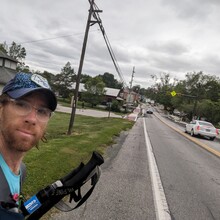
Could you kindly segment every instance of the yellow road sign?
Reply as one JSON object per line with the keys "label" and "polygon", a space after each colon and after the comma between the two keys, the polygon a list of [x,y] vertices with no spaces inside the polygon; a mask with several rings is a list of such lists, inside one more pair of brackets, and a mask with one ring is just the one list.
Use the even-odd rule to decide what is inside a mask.
{"label": "yellow road sign", "polygon": [[174,91],[172,91],[171,94],[172,96],[176,96],[177,93]]}

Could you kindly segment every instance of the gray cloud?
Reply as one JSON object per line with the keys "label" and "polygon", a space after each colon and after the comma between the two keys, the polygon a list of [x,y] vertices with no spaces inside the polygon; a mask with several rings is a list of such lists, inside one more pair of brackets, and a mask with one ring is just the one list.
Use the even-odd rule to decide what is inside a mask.
{"label": "gray cloud", "polygon": [[[215,74],[220,77],[219,65],[220,61],[219,23],[220,17],[219,11],[220,3],[218,0],[196,0],[192,1],[188,0],[177,1],[171,0],[151,0],[123,1],[113,0],[109,1],[95,0],[96,4],[104,12],[99,14],[120,68],[127,83],[131,80],[133,66],[135,66],[134,84],[139,84],[144,87],[151,86],[154,82],[151,77],[152,74],[158,74],[162,72],[169,72],[172,76],[182,79],[187,72],[200,71],[209,74]],[[78,0],[67,0],[59,1],[49,0],[45,1],[41,0],[35,1],[24,0],[16,1],[1,0],[0,17],[1,21],[0,34],[0,43],[5,41],[9,44],[13,41],[20,43],[25,47],[27,52],[26,63],[31,69],[44,71],[46,70],[56,74],[60,72],[61,68],[69,61],[77,73],[80,58],[86,24],[88,16],[89,2]],[[103,37],[100,32],[98,24],[94,24],[90,29],[86,52],[83,69],[83,73],[89,74],[93,76],[107,72],[114,74],[117,79],[119,78],[105,44]]]}
{"label": "gray cloud", "polygon": [[173,9],[176,14],[182,19],[193,19],[197,20],[198,19],[203,20],[208,18],[211,13],[215,11],[216,7],[218,7],[220,6],[220,2],[217,0],[193,0],[195,1],[187,0],[178,1],[172,0],[162,0],[163,5],[167,6]]}
{"label": "gray cloud", "polygon": [[154,52],[156,51],[157,52],[162,53],[169,54],[177,56],[184,54],[188,52],[189,52],[189,47],[186,45],[180,42],[177,41],[179,40],[171,40],[173,41],[161,42],[155,42],[151,44],[148,48],[149,49]]}

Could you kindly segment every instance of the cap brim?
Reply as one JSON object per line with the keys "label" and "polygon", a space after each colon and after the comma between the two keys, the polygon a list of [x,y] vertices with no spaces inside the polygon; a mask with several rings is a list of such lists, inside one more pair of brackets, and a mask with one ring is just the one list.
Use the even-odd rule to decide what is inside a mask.
{"label": "cap brim", "polygon": [[27,95],[35,91],[41,91],[43,95],[47,98],[48,102],[48,106],[53,112],[56,108],[57,104],[57,100],[55,94],[50,90],[45,88],[39,87],[37,88],[24,88],[11,91],[8,91],[7,93],[11,98],[16,99],[22,98],[22,97]]}

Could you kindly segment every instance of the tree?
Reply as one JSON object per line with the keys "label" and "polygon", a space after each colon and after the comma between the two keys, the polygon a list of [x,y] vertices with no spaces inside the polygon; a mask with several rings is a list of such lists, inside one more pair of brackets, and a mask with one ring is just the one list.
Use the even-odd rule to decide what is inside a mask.
{"label": "tree", "polygon": [[205,85],[205,96],[206,98],[212,100],[210,101],[217,102],[220,98],[220,81],[218,77],[214,76],[209,76],[206,84]]}
{"label": "tree", "polygon": [[13,40],[10,47],[9,48],[6,42],[5,42],[2,44],[0,44],[0,50],[1,50],[8,55],[14,59],[16,59],[18,62],[17,69],[18,71],[22,71],[25,70],[26,72],[30,69],[29,68],[28,66],[25,66],[25,64],[24,60],[26,56],[26,51],[24,47],[23,48],[20,44],[16,44]]}
{"label": "tree", "polygon": [[[193,101],[194,100],[193,97],[188,97],[184,95],[188,95],[188,92],[186,88],[186,81],[184,80],[182,80],[178,82],[177,83],[173,89],[177,94],[176,96],[171,97],[171,102],[174,108],[174,109],[178,109],[180,111],[184,111],[186,113],[191,114],[192,112],[193,106],[194,104]],[[187,110],[192,109],[189,111]],[[188,107],[191,106],[192,106],[192,107]]]}
{"label": "tree", "polygon": [[198,103],[197,115],[198,113],[199,118],[203,117],[208,121],[212,122],[213,124],[217,124],[220,120],[220,113],[219,115],[220,109],[220,102],[214,102],[208,99],[205,99],[201,101]]}
{"label": "tree", "polygon": [[113,74],[106,72],[102,75],[99,75],[99,77],[101,77],[103,82],[104,82],[106,87],[113,88],[121,89],[123,85],[124,84],[120,83],[115,79]]}
{"label": "tree", "polygon": [[164,73],[160,74],[159,80],[158,77],[154,75],[151,77],[156,80],[155,81],[154,90],[155,94],[154,99],[157,103],[159,103],[163,105],[165,110],[167,110],[171,112],[175,109],[171,101],[171,97],[170,93],[173,89],[174,88],[177,81],[178,80],[174,80],[172,83],[171,77],[169,73]]}
{"label": "tree", "polygon": [[25,67],[25,63],[24,60],[26,56],[26,51],[24,47],[23,47],[19,44],[17,44],[13,41],[10,47],[9,46],[8,55],[10,56],[18,61],[17,70],[21,70]]}
{"label": "tree", "polygon": [[136,93],[139,93],[141,88],[140,85],[136,85],[132,87],[131,90]]}
{"label": "tree", "polygon": [[156,99],[157,89],[153,86],[149,87],[148,87],[145,92],[144,95],[145,93],[146,98],[156,101]]}
{"label": "tree", "polygon": [[[210,102],[205,102],[203,101],[207,99],[213,102],[217,102],[219,100],[220,96],[220,84],[219,80],[216,76],[212,76],[204,74],[201,70],[200,72],[196,73],[197,72],[187,73],[186,75],[186,79],[182,81],[178,84],[177,85],[175,89],[177,91],[183,95],[173,98],[173,100],[174,100],[178,99],[179,101],[177,105],[179,104],[179,110],[183,110],[188,115],[189,119],[196,115],[196,116],[201,117],[210,118],[208,114],[209,113],[211,114],[212,111],[209,111],[208,105],[204,103],[208,103]],[[209,105],[214,107],[214,103],[213,103]],[[190,108],[191,105],[191,110]]]}
{"label": "tree", "polygon": [[115,112],[120,112],[121,105],[120,104],[117,100],[114,100],[112,101],[111,110]]}
{"label": "tree", "polygon": [[92,108],[93,107],[100,103],[103,99],[103,95],[105,94],[105,90],[104,89],[105,85],[101,78],[102,77],[97,76],[95,77],[90,79],[85,83],[85,87],[87,91],[82,93],[82,100],[91,104]]}
{"label": "tree", "polygon": [[8,48],[6,42],[2,43],[0,43],[0,51],[4,52],[6,55],[7,53]]}
{"label": "tree", "polygon": [[186,76],[186,81],[185,79],[186,84],[186,88],[189,95],[196,96],[200,99],[204,98],[205,92],[205,87],[204,87],[207,81],[207,75],[204,75],[202,71],[201,71],[197,73],[195,72],[191,73],[187,73]]}
{"label": "tree", "polygon": [[21,62],[26,56],[26,52],[25,48],[18,44],[17,44],[13,41],[10,47],[9,48],[8,52],[9,56],[10,56],[15,59]]}
{"label": "tree", "polygon": [[65,66],[61,69],[61,73],[56,75],[54,81],[54,86],[56,91],[58,91],[60,96],[64,98],[68,98],[69,97],[71,92],[73,88],[72,87],[74,81],[76,77],[76,75],[74,71],[75,70],[71,68],[71,66],[70,62],[67,62]]}
{"label": "tree", "polygon": [[84,84],[93,77],[89,76],[91,75],[84,74],[81,74],[81,76],[80,83],[84,83]]}

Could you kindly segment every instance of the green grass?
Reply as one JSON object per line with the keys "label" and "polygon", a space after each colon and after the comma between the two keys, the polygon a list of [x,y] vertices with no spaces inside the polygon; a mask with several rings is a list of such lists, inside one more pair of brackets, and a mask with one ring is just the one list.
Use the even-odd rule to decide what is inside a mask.
{"label": "green grass", "polygon": [[24,159],[27,169],[27,176],[23,188],[24,195],[28,198],[33,195],[41,189],[59,179],[69,173],[73,169],[75,168],[82,162],[86,163],[89,159],[93,151],[97,151],[103,155],[104,155],[106,148],[114,142],[114,137],[119,135],[122,130],[128,130],[133,126],[134,122],[118,118],[98,118],[86,116],[76,115],[72,135],[66,135],[69,126],[70,114],[62,113],[56,113],[50,120],[47,131],[47,143],[40,142],[39,150],[35,148],[28,152]]}

